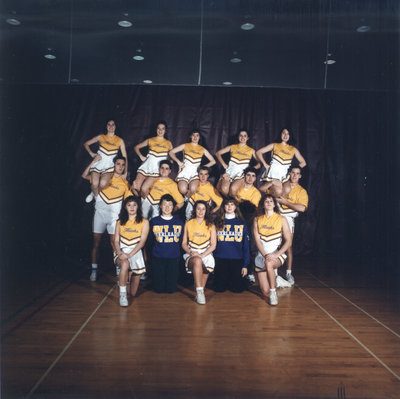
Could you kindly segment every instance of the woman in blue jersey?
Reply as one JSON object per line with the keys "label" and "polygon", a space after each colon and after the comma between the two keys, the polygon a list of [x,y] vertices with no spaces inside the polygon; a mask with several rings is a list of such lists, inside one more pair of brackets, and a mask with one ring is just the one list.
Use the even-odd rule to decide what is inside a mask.
{"label": "woman in blue jersey", "polygon": [[248,229],[239,208],[238,203],[235,198],[229,197],[224,200],[216,218],[215,223],[217,231],[217,246],[214,255],[216,263],[214,274],[214,289],[218,292],[222,292],[228,289],[233,292],[242,292],[246,287],[244,278],[247,274],[250,261],[250,253]]}
{"label": "woman in blue jersey", "polygon": [[176,203],[176,202],[170,194],[166,194],[161,197],[159,205],[161,215],[152,219],[150,223],[150,229],[153,234],[154,239],[152,251],[152,274],[154,290],[159,293],[172,293],[176,291],[178,282],[179,272],[179,264],[181,252],[181,240],[183,232],[183,222],[179,217],[171,215]]}

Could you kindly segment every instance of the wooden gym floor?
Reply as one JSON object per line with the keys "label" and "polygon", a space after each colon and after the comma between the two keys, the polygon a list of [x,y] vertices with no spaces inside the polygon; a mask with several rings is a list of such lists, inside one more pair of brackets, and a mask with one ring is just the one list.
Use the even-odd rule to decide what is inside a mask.
{"label": "wooden gym floor", "polygon": [[399,301],[386,290],[381,290],[343,274],[314,271],[334,269],[317,266],[316,260],[296,261],[296,287],[278,290],[279,306],[271,307],[261,297],[256,286],[241,294],[215,293],[211,287],[206,291],[207,305],[195,304],[191,285],[181,286],[175,294],[156,294],[148,288],[149,282],[141,283],[139,294],[127,308],[119,308],[118,290],[111,270],[100,274],[97,283],[90,283],[88,270],[73,279],[42,281],[30,298],[20,294],[3,309],[2,342],[2,398],[10,399],[19,398],[234,398],[400,398],[400,322]]}

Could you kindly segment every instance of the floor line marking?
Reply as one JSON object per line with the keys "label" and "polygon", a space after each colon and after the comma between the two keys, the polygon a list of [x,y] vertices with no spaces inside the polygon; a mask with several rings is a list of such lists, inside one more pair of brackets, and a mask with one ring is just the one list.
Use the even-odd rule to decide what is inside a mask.
{"label": "floor line marking", "polygon": [[61,352],[49,367],[42,376],[36,383],[29,393],[27,397],[28,398],[32,397],[31,396],[41,384],[43,381],[55,366],[64,354],[69,348],[76,339],[92,318],[95,314],[100,308],[107,299],[115,287],[115,285],[113,285],[105,296],[92,313],[75,334],[67,344]]}
{"label": "floor line marking", "polygon": [[306,296],[316,305],[327,315],[352,338],[365,350],[373,357],[388,371],[398,380],[400,381],[400,376],[397,374],[379,358],[364,344],[353,334],[347,329],[337,320],[325,309],[315,300],[306,292],[300,287],[297,284],[297,288]]}
{"label": "floor line marking", "polygon": [[329,286],[311,273],[309,273],[310,275],[323,285],[331,290],[344,299],[352,305],[372,319],[390,332],[397,337],[400,338],[400,334],[397,333],[389,327],[384,324],[359,306],[346,297],[335,289]]}

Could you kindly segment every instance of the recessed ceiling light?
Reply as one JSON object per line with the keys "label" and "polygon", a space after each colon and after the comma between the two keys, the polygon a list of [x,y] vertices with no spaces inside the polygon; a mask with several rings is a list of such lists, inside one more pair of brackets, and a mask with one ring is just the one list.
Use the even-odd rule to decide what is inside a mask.
{"label": "recessed ceiling light", "polygon": [[358,32],[362,33],[367,32],[371,30],[371,27],[370,26],[362,25],[364,26],[360,26],[355,30]]}
{"label": "recessed ceiling light", "polygon": [[149,84],[153,83],[152,80],[143,80],[143,83]]}
{"label": "recessed ceiling light", "polygon": [[51,60],[57,59],[56,58],[56,56],[52,54],[46,54],[45,53],[44,58]]}
{"label": "recessed ceiling light", "polygon": [[20,25],[22,23],[18,20],[13,18],[10,18],[6,20],[7,23],[11,25],[16,26]]}
{"label": "recessed ceiling light", "polygon": [[133,56],[133,59],[137,61],[141,61],[144,60],[144,57],[139,55],[135,55],[137,56]]}
{"label": "recessed ceiling light", "polygon": [[245,23],[241,25],[241,29],[244,30],[250,30],[254,29],[255,25],[251,23]]}
{"label": "recessed ceiling light", "polygon": [[132,23],[131,22],[126,20],[121,20],[123,21],[119,21],[118,24],[118,25],[122,27],[127,28],[132,26]]}
{"label": "recessed ceiling light", "polygon": [[231,59],[230,58],[230,62],[235,63],[239,63],[243,60],[242,59],[235,57]]}
{"label": "recessed ceiling light", "polygon": [[228,85],[226,86],[231,85],[232,85],[232,82],[228,81],[226,81],[222,83],[224,84],[222,85]]}
{"label": "recessed ceiling light", "polygon": [[324,64],[331,65],[335,63],[336,63],[336,61],[332,59],[324,61]]}
{"label": "recessed ceiling light", "polygon": [[73,78],[73,80],[72,78],[70,82],[72,83],[76,83],[80,82],[80,80],[75,78]]}

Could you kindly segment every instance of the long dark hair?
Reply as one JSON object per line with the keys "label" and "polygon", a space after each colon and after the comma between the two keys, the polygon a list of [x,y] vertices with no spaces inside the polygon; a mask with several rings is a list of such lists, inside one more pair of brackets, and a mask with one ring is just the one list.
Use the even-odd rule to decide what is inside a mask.
{"label": "long dark hair", "polygon": [[125,225],[129,219],[129,215],[127,210],[126,209],[126,205],[130,202],[134,201],[138,205],[136,217],[135,219],[136,223],[141,223],[143,219],[142,209],[141,204],[141,199],[137,197],[132,195],[130,196],[129,196],[125,199],[124,200],[122,204],[121,209],[119,216],[119,220],[121,225]]}
{"label": "long dark hair", "polygon": [[280,132],[278,136],[277,134],[275,141],[274,139],[274,143],[278,143],[276,144],[282,143],[282,139],[281,137],[283,130],[287,130],[289,134],[289,139],[287,143],[289,145],[293,146],[297,143],[296,142],[291,132],[288,128],[284,127],[280,130]]}
{"label": "long dark hair", "polygon": [[204,220],[206,223],[207,227],[209,227],[213,224],[211,219],[210,208],[207,202],[203,200],[199,200],[194,203],[192,212],[191,219],[197,218],[196,217],[196,211],[197,205],[202,204],[204,204],[206,209],[206,214],[205,212]]}
{"label": "long dark hair", "polygon": [[224,206],[230,202],[234,204],[236,208],[235,211],[235,216],[243,221],[244,221],[244,218],[240,210],[238,201],[233,197],[225,197],[218,211],[214,222],[217,229],[218,230],[222,230],[224,229],[225,221],[225,211]]}
{"label": "long dark hair", "polygon": [[277,212],[277,208],[278,208],[276,199],[273,195],[266,193],[267,194],[263,194],[256,211],[256,218],[265,214],[264,203],[267,198],[272,198],[274,203],[274,212]]}

